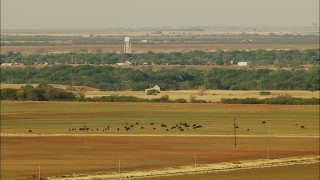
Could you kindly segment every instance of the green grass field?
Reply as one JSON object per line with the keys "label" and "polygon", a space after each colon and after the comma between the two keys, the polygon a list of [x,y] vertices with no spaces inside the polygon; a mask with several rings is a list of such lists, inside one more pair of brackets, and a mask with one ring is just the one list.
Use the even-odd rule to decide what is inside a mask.
{"label": "green grass field", "polygon": [[[31,129],[33,134],[70,134],[85,133],[82,131],[78,131],[78,128],[82,127],[85,121],[90,130],[86,133],[101,134],[161,134],[218,135],[233,135],[233,119],[235,118],[238,125],[237,133],[240,135],[269,135],[269,121],[271,135],[319,135],[319,111],[318,106],[285,105],[235,105],[213,104],[177,104],[155,103],[99,103],[77,102],[19,102],[1,101],[1,133],[26,133]],[[203,125],[200,129],[184,128],[183,132],[176,130],[171,130],[170,127],[177,125],[181,126],[180,123],[196,124]],[[127,122],[129,127],[129,125],[135,125],[128,132],[123,129]],[[103,131],[107,126],[111,126],[108,131]],[[73,128],[77,127],[77,131],[68,131]],[[166,124],[168,127],[160,127],[161,124]],[[154,126],[149,124],[154,122]],[[301,129],[301,124],[305,127]]]}

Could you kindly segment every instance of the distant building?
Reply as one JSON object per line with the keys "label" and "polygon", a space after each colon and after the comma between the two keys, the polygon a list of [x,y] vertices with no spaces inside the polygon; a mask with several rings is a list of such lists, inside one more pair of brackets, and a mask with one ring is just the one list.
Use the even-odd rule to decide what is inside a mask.
{"label": "distant building", "polygon": [[161,89],[160,86],[156,85],[155,86],[149,89],[145,89],[146,92],[151,90],[155,90],[160,93]]}
{"label": "distant building", "polygon": [[2,63],[1,66],[5,67],[9,67],[14,65],[14,63]]}
{"label": "distant building", "polygon": [[129,61],[125,61],[124,63],[115,63],[119,66],[131,66],[133,64]]}
{"label": "distant building", "polygon": [[1,67],[8,67],[19,66],[23,66],[25,65],[21,63],[17,63],[16,62],[12,63],[3,63],[2,62]]}
{"label": "distant building", "polygon": [[247,66],[249,64],[246,62],[238,62],[238,66]]}

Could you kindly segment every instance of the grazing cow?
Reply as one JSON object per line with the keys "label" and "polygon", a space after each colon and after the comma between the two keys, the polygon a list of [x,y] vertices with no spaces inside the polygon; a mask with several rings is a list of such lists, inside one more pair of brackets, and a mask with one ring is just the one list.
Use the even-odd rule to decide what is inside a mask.
{"label": "grazing cow", "polygon": [[144,129],[144,127],[141,127],[141,129]]}
{"label": "grazing cow", "polygon": [[[87,130],[88,132],[89,128],[82,127],[84,128],[80,128],[78,129],[82,131],[83,130]],[[75,128],[75,130],[76,130],[76,129]],[[93,130],[93,129],[92,128],[92,130]]]}
{"label": "grazing cow", "polygon": [[136,122],[136,126],[137,125],[140,123]]}
{"label": "grazing cow", "polygon": [[70,129],[69,130],[70,132]]}
{"label": "grazing cow", "polygon": [[98,127],[96,130],[98,131]]}
{"label": "grazing cow", "polygon": [[177,126],[173,126],[172,128],[171,126],[171,129],[175,129],[176,127]]}
{"label": "grazing cow", "polygon": [[184,131],[184,129],[180,129],[180,131]]}
{"label": "grazing cow", "polygon": [[248,132],[250,129],[247,129]]}
{"label": "grazing cow", "polygon": [[166,131],[169,131],[169,129],[166,129]]}
{"label": "grazing cow", "polygon": [[262,124],[265,124],[267,122],[263,121]]}
{"label": "grazing cow", "polygon": [[153,129],[155,130],[157,128],[154,127]]}
{"label": "grazing cow", "polygon": [[163,124],[161,124],[161,127],[167,127],[167,125]]}
{"label": "grazing cow", "polygon": [[28,130],[29,133],[32,133],[32,130]]}
{"label": "grazing cow", "polygon": [[193,129],[202,128],[202,126],[200,125],[195,125],[197,126],[193,126]]}
{"label": "grazing cow", "polygon": [[154,123],[150,123],[150,125],[154,125]]}
{"label": "grazing cow", "polygon": [[305,126],[303,125],[299,126],[302,128],[305,128]]}
{"label": "grazing cow", "polygon": [[121,129],[117,128],[117,132],[118,131]]}

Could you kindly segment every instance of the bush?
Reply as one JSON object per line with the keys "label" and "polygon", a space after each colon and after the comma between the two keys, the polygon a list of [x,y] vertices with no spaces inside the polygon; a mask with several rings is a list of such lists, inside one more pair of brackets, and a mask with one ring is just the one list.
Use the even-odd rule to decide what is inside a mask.
{"label": "bush", "polygon": [[259,94],[262,95],[271,95],[271,92],[267,91],[260,91]]}
{"label": "bush", "polygon": [[187,103],[187,100],[182,98],[178,98],[180,99],[177,99],[173,102],[178,103]]}
{"label": "bush", "polygon": [[280,97],[272,98],[261,99],[253,98],[248,98],[240,99],[236,98],[230,99],[226,99],[222,98],[221,101],[222,103],[229,104],[278,104],[285,105],[283,104],[294,105],[319,105],[319,99],[317,98],[312,98],[308,99],[304,98],[294,98],[286,96],[278,96]]}
{"label": "bush", "polygon": [[147,95],[156,95],[160,92],[156,91],[158,90],[152,89],[147,91]]}

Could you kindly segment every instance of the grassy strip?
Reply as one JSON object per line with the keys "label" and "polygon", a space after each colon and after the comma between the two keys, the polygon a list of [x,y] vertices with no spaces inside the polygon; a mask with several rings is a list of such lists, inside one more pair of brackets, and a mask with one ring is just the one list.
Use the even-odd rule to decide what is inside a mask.
{"label": "grassy strip", "polygon": [[252,98],[245,98],[241,99],[239,98],[225,99],[221,99],[221,102],[225,104],[274,104],[293,105],[319,105],[319,98],[296,98],[285,96],[278,96],[280,97],[262,99]]}

